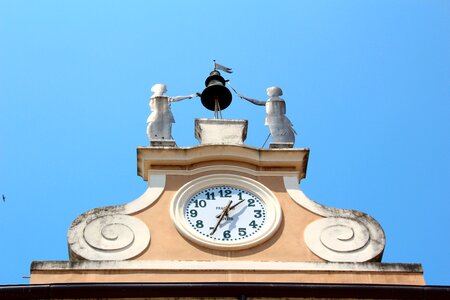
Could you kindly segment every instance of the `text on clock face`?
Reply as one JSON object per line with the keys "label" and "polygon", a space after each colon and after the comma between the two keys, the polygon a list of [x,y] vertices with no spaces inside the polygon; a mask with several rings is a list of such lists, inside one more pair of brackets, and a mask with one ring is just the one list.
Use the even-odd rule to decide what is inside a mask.
{"label": "text on clock face", "polygon": [[199,234],[212,240],[233,241],[245,240],[249,238],[259,231],[265,223],[266,217],[266,209],[265,205],[261,199],[252,193],[242,189],[230,186],[215,186],[199,191],[187,201],[184,211],[185,217],[190,227]]}

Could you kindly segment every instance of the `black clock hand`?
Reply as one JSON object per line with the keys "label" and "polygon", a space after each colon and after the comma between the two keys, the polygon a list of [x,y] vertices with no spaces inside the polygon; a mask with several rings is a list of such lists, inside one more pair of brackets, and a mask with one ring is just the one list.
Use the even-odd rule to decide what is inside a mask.
{"label": "black clock hand", "polygon": [[[229,211],[233,209],[241,203],[245,201],[246,200],[242,200],[240,201],[229,208]],[[216,218],[220,218],[223,213],[222,211],[220,214],[216,215]]]}
{"label": "black clock hand", "polygon": [[237,203],[230,207],[230,211],[231,210],[233,209],[241,203],[245,201],[246,200],[242,200]]}
{"label": "black clock hand", "polygon": [[216,231],[219,225],[225,216],[228,216],[228,212],[229,212],[232,202],[231,199],[225,208],[224,206],[224,208],[220,215],[220,218],[216,224],[213,230],[210,234],[211,235],[213,235]]}

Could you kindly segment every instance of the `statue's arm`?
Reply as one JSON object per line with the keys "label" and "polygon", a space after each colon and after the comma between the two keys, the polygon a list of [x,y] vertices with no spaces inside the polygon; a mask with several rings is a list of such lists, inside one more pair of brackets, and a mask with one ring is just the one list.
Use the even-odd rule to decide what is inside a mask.
{"label": "statue's arm", "polygon": [[197,97],[201,94],[197,93],[195,93],[187,96],[183,96],[169,97],[169,102],[176,102],[181,101],[186,99],[190,99],[194,97]]}
{"label": "statue's arm", "polygon": [[238,94],[239,97],[256,105],[263,106],[265,106],[266,102],[267,101],[262,101],[255,99],[249,98],[242,95]]}

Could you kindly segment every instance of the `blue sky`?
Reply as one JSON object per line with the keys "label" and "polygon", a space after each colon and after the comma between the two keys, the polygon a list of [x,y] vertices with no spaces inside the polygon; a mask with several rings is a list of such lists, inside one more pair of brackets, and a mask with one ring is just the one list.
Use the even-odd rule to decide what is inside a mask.
{"label": "blue sky", "polygon": [[[66,234],[70,223],[80,214],[92,208],[129,202],[145,192],[146,184],[136,173],[136,147],[149,144],[145,133],[151,85],[165,82],[172,96],[190,94],[204,89],[204,80],[211,70],[213,59],[234,69],[234,73],[226,76],[241,94],[262,100],[266,99],[265,88],[274,85],[282,87],[287,105],[287,113],[298,133],[296,147],[309,147],[311,151],[307,176],[300,185],[309,197],[328,206],[357,209],[373,216],[384,228],[387,238],[383,262],[423,263],[427,285],[450,285],[450,203],[450,1],[442,1],[218,1],[11,1],[0,1],[0,193],[6,196],[6,202],[0,201],[0,284],[27,283],[31,260],[68,260]],[[180,147],[197,145],[194,135],[194,118],[212,117],[212,113],[203,108],[197,99],[175,103],[173,135]],[[235,98],[224,114],[224,118],[249,120],[247,145],[261,147],[269,131],[264,125],[264,109]]]}

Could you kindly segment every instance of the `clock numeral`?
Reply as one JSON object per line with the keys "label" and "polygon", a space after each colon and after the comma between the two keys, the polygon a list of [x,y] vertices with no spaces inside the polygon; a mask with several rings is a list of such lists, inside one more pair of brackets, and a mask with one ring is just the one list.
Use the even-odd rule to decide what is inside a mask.
{"label": "clock numeral", "polygon": [[197,210],[193,209],[189,211],[190,215],[190,217],[194,217],[193,218],[197,217],[198,213]]}
{"label": "clock numeral", "polygon": [[200,207],[204,208],[202,207],[206,207],[207,204],[205,200],[200,200],[196,199],[195,201],[194,199],[195,206],[196,208]]}
{"label": "clock numeral", "polygon": [[202,220],[197,220],[196,223],[196,227],[199,228],[203,228],[204,226],[204,225]]}
{"label": "clock numeral", "polygon": [[223,191],[224,190],[219,190],[220,197],[221,197],[231,198],[232,196],[231,197],[232,192],[231,190],[227,190]]}
{"label": "clock numeral", "polygon": [[230,230],[227,230],[223,232],[223,237],[227,239],[231,237]]}
{"label": "clock numeral", "polygon": [[258,226],[255,221],[254,219],[253,221],[249,223],[249,227],[250,226],[253,228],[257,228]]}
{"label": "clock numeral", "polygon": [[207,200],[215,200],[215,196],[214,193],[207,192],[205,193]]}
{"label": "clock numeral", "polygon": [[255,207],[255,200],[253,199],[248,199],[248,207]]}
{"label": "clock numeral", "polygon": [[255,214],[254,217],[257,218],[261,218],[262,217],[262,213],[261,212],[263,211],[259,210],[254,210]]}
{"label": "clock numeral", "polygon": [[246,233],[246,228],[239,228],[239,236],[244,236],[248,233]]}
{"label": "clock numeral", "polygon": [[238,201],[239,200],[243,200],[242,197],[242,192],[240,192],[237,194],[239,197]]}

